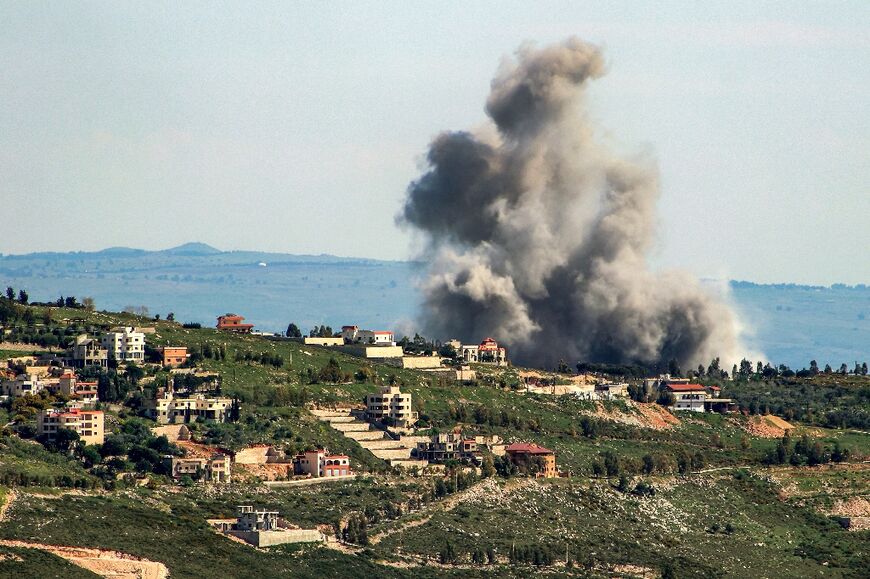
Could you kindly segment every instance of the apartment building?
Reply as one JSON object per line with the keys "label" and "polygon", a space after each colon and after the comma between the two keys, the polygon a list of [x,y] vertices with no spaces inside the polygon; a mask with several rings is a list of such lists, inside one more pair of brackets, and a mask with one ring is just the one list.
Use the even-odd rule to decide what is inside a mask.
{"label": "apartment building", "polygon": [[146,402],[145,409],[149,417],[162,424],[188,423],[200,417],[204,419],[219,422],[227,422],[232,404],[232,399],[223,397],[207,397],[201,393],[181,398],[176,396],[172,390],[159,390],[156,399]]}
{"label": "apartment building", "polygon": [[352,474],[348,455],[333,455],[324,449],[301,452],[293,459],[294,473],[296,474],[309,475],[313,477],[325,477],[346,476]]}
{"label": "apartment building", "polygon": [[76,337],[73,345],[67,350],[66,364],[77,368],[81,368],[94,365],[104,367],[108,366],[108,352],[106,348],[102,346],[101,342],[84,334]]}
{"label": "apartment building", "polygon": [[408,393],[401,393],[399,386],[383,386],[378,393],[370,393],[365,396],[364,401],[366,408],[366,419],[373,422],[382,422],[401,427],[412,426],[418,419],[417,413],[412,410],[412,395]]}
{"label": "apartment building", "polygon": [[533,443],[513,443],[505,448],[506,455],[513,464],[523,469],[536,470],[535,475],[538,478],[553,478],[558,476],[555,454],[552,450],[545,448]]}
{"label": "apartment building", "polygon": [[101,339],[101,346],[107,350],[109,359],[113,359],[122,362],[131,362],[142,363],[144,360],[145,334],[130,327],[118,327],[103,335]]}
{"label": "apartment building", "polygon": [[54,439],[59,428],[66,428],[75,431],[79,436],[82,443],[86,445],[95,444],[102,444],[104,440],[104,415],[102,411],[80,409],[82,408],[69,408],[65,409],[46,409],[37,416],[37,435],[44,435],[49,439]]}
{"label": "apartment building", "polygon": [[[460,429],[447,433],[441,433],[431,436],[429,441],[418,442],[415,451],[415,457],[435,463],[442,463],[453,460],[469,462],[479,464],[482,458],[477,438],[463,437]],[[479,437],[483,443],[483,437]]]}

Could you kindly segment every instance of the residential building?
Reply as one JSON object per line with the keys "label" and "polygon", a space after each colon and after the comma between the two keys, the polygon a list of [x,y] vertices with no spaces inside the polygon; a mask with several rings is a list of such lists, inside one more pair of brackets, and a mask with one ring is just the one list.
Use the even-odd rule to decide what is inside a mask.
{"label": "residential building", "polygon": [[164,456],[163,461],[173,478],[178,479],[184,476],[189,476],[195,480],[218,483],[229,483],[231,479],[231,461],[228,455],[221,453],[214,453],[209,458],[179,457],[168,455]]}
{"label": "residential building", "polygon": [[348,476],[352,473],[348,455],[335,455],[329,454],[327,450],[319,449],[300,453],[293,459],[294,471],[297,474],[306,474],[316,478],[323,477]]}
{"label": "residential building", "polygon": [[278,511],[255,511],[252,506],[244,505],[246,506],[238,506],[238,517],[233,529],[241,531],[266,531],[277,530],[279,527],[279,515]]}
{"label": "residential building", "polygon": [[666,383],[664,387],[667,391],[673,395],[675,403],[671,406],[671,410],[701,412],[705,412],[705,402],[708,396],[707,392],[703,386],[699,384],[683,383]]}
{"label": "residential building", "polygon": [[72,399],[75,399],[81,402],[83,406],[95,405],[98,400],[98,382],[87,382],[79,381],[75,373],[69,372],[65,372],[58,380],[58,384],[57,388],[60,393]]}
{"label": "residential building", "polygon": [[231,313],[228,313],[217,318],[217,329],[241,333],[250,333],[255,325],[244,323],[245,317]]}
{"label": "residential building", "polygon": [[89,338],[85,333],[76,337],[74,344],[68,349],[67,353],[66,364],[80,369],[81,368],[94,365],[104,367],[108,366],[108,350],[97,340],[93,338]]}
{"label": "residential building", "polygon": [[361,329],[357,326],[343,326],[341,336],[347,344],[365,344],[383,346],[395,346],[394,334],[389,331],[379,331],[365,330]]}
{"label": "residential building", "polygon": [[[481,464],[482,456],[477,438],[463,437],[460,428],[451,432],[432,435],[429,441],[418,442],[414,453],[417,458],[436,463],[442,463],[452,460],[468,462],[475,464]],[[484,437],[479,437],[481,444]]]}
{"label": "residential building", "polygon": [[598,400],[611,400],[628,397],[628,383],[602,383],[595,385],[595,393]]}
{"label": "residential building", "polygon": [[109,359],[113,359],[119,362],[131,362],[140,363],[144,362],[145,334],[136,330],[132,327],[118,327],[104,334],[101,339],[102,347],[107,350]]}
{"label": "residential building", "polygon": [[177,367],[185,363],[188,356],[187,347],[183,346],[164,346],[157,349],[161,356],[162,366]]}
{"label": "residential building", "polygon": [[558,476],[556,465],[555,453],[553,451],[533,443],[513,443],[505,448],[506,455],[511,462],[520,468],[529,470],[538,469],[534,476],[540,478],[553,478]]}
{"label": "residential building", "polygon": [[230,398],[220,397],[207,397],[201,393],[181,398],[176,396],[171,389],[162,389],[158,391],[156,399],[146,402],[145,409],[149,417],[162,424],[187,423],[201,418],[218,422],[227,422],[233,402]]}
{"label": "residential building", "polygon": [[307,336],[303,338],[303,343],[307,345],[328,346],[340,346],[345,344],[344,338],[340,337],[309,337]]}
{"label": "residential building", "polygon": [[102,411],[73,408],[69,409],[46,409],[37,416],[37,435],[44,435],[50,440],[55,437],[59,428],[66,428],[75,431],[79,436],[82,443],[86,445],[93,444],[102,444],[104,440],[104,415]]}
{"label": "residential building", "polygon": [[417,420],[417,413],[412,410],[412,397],[410,393],[401,393],[399,386],[382,386],[380,392],[367,394],[364,399],[366,407],[366,419],[373,422],[384,422],[395,426],[404,427],[412,426]]}
{"label": "residential building", "polygon": [[506,366],[508,362],[506,351],[504,347],[499,346],[497,342],[491,337],[487,337],[479,345],[468,345],[460,343],[458,340],[451,340],[447,343],[453,346],[462,362],[467,363],[479,363],[490,364],[498,366]]}
{"label": "residential building", "polygon": [[21,374],[12,379],[0,382],[0,387],[2,387],[2,394],[14,398],[20,397],[29,394],[34,395],[46,389],[46,383],[36,375],[32,374]]}
{"label": "residential building", "polygon": [[237,507],[238,511],[236,519],[217,520],[212,522],[215,528],[227,534],[243,540],[257,547],[265,547],[289,543],[312,542],[326,542],[326,537],[319,529],[308,529],[290,528],[277,511],[257,511],[250,505],[242,505]]}

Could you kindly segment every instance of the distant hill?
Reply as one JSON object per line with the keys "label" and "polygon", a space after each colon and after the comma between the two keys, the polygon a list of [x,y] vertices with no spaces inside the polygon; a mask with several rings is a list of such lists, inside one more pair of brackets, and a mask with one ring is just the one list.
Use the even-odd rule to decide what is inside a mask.
{"label": "distant hill", "polygon": [[[128,306],[147,306],[152,314],[174,312],[177,319],[212,325],[219,314],[229,311],[240,313],[262,330],[283,331],[291,320],[304,329],[324,323],[335,328],[350,323],[375,328],[409,331],[419,303],[415,286],[418,264],[407,262],[249,251],[222,251],[203,243],[189,243],[158,251],[119,247],[92,252],[44,253],[0,256],[0,285],[26,289],[33,300],[56,299],[59,295],[92,296],[100,309],[121,310]],[[870,287],[836,284],[831,287],[804,286],[791,284],[762,285],[742,281],[731,283],[732,299],[753,333],[749,344],[775,362],[801,368],[815,357],[821,365],[870,360]]]}

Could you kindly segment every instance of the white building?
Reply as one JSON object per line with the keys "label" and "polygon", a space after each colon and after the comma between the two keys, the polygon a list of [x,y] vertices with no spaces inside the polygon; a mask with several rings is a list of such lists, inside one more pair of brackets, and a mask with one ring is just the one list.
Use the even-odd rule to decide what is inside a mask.
{"label": "white building", "polygon": [[705,403],[708,399],[708,395],[704,387],[698,384],[682,383],[669,383],[666,387],[667,391],[673,395],[675,400],[674,404],[671,408],[676,411],[684,411],[705,412]]}
{"label": "white building", "polygon": [[354,344],[385,345],[395,345],[394,334],[389,331],[376,331],[360,329],[358,326],[343,326],[341,336],[347,344]]}
{"label": "white building", "polygon": [[227,422],[232,404],[232,399],[222,397],[208,398],[201,394],[196,394],[192,396],[183,398],[176,398],[173,392],[168,389],[158,393],[157,398],[146,403],[146,408],[148,416],[162,424],[189,423],[200,417],[218,422]]}
{"label": "white building", "polygon": [[120,361],[129,361],[140,363],[144,361],[145,334],[136,330],[131,327],[118,327],[103,335],[101,341],[102,347],[108,351],[108,358]]}
{"label": "white building", "polygon": [[293,460],[294,470],[298,474],[307,474],[313,477],[326,477],[347,476],[352,474],[348,455],[332,455],[322,448],[318,450],[308,451],[298,454]]}
{"label": "white building", "polygon": [[37,434],[52,439],[56,436],[59,428],[65,428],[75,431],[79,436],[82,443],[86,445],[93,444],[102,444],[104,440],[104,415],[102,411],[92,410],[86,410],[78,408],[71,408],[66,410],[46,409],[37,416]]}
{"label": "white building", "polygon": [[14,398],[20,397],[29,394],[34,395],[45,389],[46,385],[37,375],[31,374],[21,374],[10,380],[6,380],[2,382],[2,393],[7,396]]}

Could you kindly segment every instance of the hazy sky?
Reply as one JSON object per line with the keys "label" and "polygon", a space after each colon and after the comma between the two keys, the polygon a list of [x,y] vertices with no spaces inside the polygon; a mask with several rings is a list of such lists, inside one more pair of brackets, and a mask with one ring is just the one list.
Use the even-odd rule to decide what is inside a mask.
{"label": "hazy sky", "polygon": [[655,158],[661,170],[660,241],[654,261],[658,267],[684,267],[702,276],[769,281],[870,283],[870,2],[709,2],[337,3],[61,3],[0,0],[0,253],[91,249],[120,245],[158,249],[196,240],[224,249],[250,249],[402,259],[412,254],[412,239],[393,224],[408,182],[419,174],[427,142],[441,130],[479,127],[490,80],[501,59],[524,42],[549,43],[573,34],[603,45],[610,72],[591,89],[591,108],[606,140],[622,153]]}

